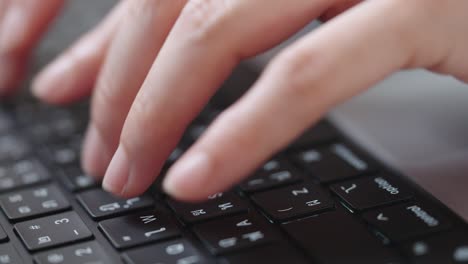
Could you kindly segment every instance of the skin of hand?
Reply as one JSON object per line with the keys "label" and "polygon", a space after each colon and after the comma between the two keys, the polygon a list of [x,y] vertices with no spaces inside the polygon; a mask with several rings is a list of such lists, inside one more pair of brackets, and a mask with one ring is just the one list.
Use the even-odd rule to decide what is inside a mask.
{"label": "skin of hand", "polygon": [[[363,91],[397,70],[413,68],[426,68],[438,73],[449,74],[463,81],[468,82],[468,19],[468,1],[452,0],[394,0],[372,1],[344,0],[140,0],[122,0],[104,20],[40,73],[34,82],[33,91],[38,98],[53,104],[65,104],[92,94],[91,120],[84,143],[83,166],[90,175],[104,175],[103,187],[112,193],[125,197],[139,195],[150,186],[190,121],[196,116],[223,81],[240,61],[262,52],[284,40],[316,18],[323,18],[328,21],[319,28],[298,40],[274,58],[259,79],[241,99],[222,113],[201,137],[168,172],[163,187],[167,193],[180,200],[203,200],[209,195],[226,189],[243,179],[269,157],[285,146],[323,116],[330,108]],[[18,71],[37,38],[58,9],[61,1],[47,0],[48,6],[39,0],[0,0],[0,52],[1,56],[0,86],[2,93],[17,80],[17,75],[10,73]],[[22,27],[25,31],[11,40],[5,35],[19,33],[7,31],[11,9],[18,2],[24,3]],[[29,5],[42,6],[36,13],[29,9]]]}

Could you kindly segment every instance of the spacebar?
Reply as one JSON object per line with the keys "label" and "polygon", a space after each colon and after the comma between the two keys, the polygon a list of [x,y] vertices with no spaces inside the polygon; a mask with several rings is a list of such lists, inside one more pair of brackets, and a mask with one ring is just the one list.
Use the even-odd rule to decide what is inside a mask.
{"label": "spacebar", "polygon": [[398,262],[399,258],[392,250],[383,246],[381,242],[374,237],[361,223],[350,214],[341,209],[338,211],[324,213],[320,215],[284,224],[283,226],[287,233],[314,259],[320,263],[373,263],[385,263]]}

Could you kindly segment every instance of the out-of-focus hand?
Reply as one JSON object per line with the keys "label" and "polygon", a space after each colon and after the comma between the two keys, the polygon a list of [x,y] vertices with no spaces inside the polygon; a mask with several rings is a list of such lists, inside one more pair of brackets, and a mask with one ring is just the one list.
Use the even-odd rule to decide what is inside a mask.
{"label": "out-of-focus hand", "polygon": [[266,50],[296,32],[309,22],[321,16],[329,21],[323,26],[303,37],[274,58],[260,78],[245,96],[224,112],[169,171],[163,186],[168,193],[181,200],[199,200],[233,185],[246,176],[272,154],[281,149],[334,106],[355,95],[399,69],[423,67],[468,81],[468,1],[452,0],[396,0],[374,1],[336,0],[123,0],[104,22],[65,53],[40,74],[35,83],[34,92],[41,99],[54,103],[65,103],[89,94],[96,79],[96,85],[93,94],[91,121],[86,137],[82,163],[89,174],[105,175],[103,186],[111,192],[124,196],[133,196],[142,193],[153,181],[187,125],[194,118],[239,61]]}
{"label": "out-of-focus hand", "polygon": [[0,0],[0,96],[4,96],[10,94],[18,84],[24,72],[28,56],[40,37],[45,31],[47,26],[58,12],[64,1],[65,0]]}

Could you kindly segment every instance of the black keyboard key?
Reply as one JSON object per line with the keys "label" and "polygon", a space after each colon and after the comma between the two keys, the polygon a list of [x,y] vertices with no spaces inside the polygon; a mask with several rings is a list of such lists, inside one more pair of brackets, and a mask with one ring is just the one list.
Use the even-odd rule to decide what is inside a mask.
{"label": "black keyboard key", "polygon": [[72,167],[63,169],[61,173],[61,179],[64,184],[69,190],[74,192],[92,188],[94,187],[98,187],[99,185],[95,178],[84,173],[79,167],[75,166]]}
{"label": "black keyboard key", "polygon": [[241,189],[246,192],[254,192],[268,189],[289,184],[298,182],[304,179],[303,175],[297,170],[292,167],[286,162],[280,159],[272,159],[264,164],[254,175],[246,180],[240,184]]}
{"label": "black keyboard key", "polygon": [[303,216],[317,213],[324,210],[333,208],[334,204],[332,199],[320,186],[309,183],[304,183],[263,192],[255,194],[251,196],[252,200],[268,215],[276,221],[283,221]]}
{"label": "black keyboard key", "polygon": [[18,136],[6,134],[7,135],[0,136],[0,162],[8,162],[15,161],[21,159],[30,154],[32,150],[30,145],[24,140]]}
{"label": "black keyboard key", "polygon": [[14,228],[21,239],[26,246],[28,250],[38,250],[75,242],[92,237],[92,234],[78,215],[74,212],[69,212],[23,222],[16,224]]}
{"label": "black keyboard key", "polygon": [[48,170],[38,160],[34,159],[23,159],[7,165],[0,166],[0,192],[4,192],[23,187],[40,183],[50,180],[50,176]]}
{"label": "black keyboard key", "polygon": [[322,182],[328,182],[345,179],[373,171],[373,168],[369,161],[365,160],[363,156],[357,153],[358,152],[343,144],[337,143],[325,147],[315,148],[310,148],[302,151],[294,155],[294,161],[309,171]]}
{"label": "black keyboard key", "polygon": [[80,155],[78,150],[69,144],[65,145],[57,145],[48,147],[44,152],[45,154],[52,164],[58,166],[58,167],[70,165],[74,165],[79,164],[79,161]]}
{"label": "black keyboard key", "polygon": [[50,142],[56,139],[53,132],[53,128],[42,122],[38,122],[28,126],[24,128],[26,135],[28,136],[36,143],[42,144]]}
{"label": "black keyboard key", "polygon": [[47,214],[54,212],[62,211],[70,207],[70,205],[61,191],[54,185],[47,185],[9,193],[0,196],[0,203],[3,211],[10,220],[16,220]]}
{"label": "black keyboard key", "polygon": [[252,214],[244,214],[240,215],[214,220],[195,225],[193,229],[196,234],[207,246],[210,252],[217,255],[235,251],[241,249],[250,247],[276,240],[278,236],[272,228],[272,226],[263,219],[256,215]]}
{"label": "black keyboard key", "polygon": [[403,248],[407,256],[411,259],[411,263],[420,264],[437,264],[441,263],[448,264],[455,264],[468,263],[468,232],[460,230],[456,230],[450,232],[437,235],[405,244]]}
{"label": "black keyboard key", "polygon": [[0,244],[0,264],[20,264],[24,263],[20,256],[14,247],[10,244]]}
{"label": "black keyboard key", "polygon": [[306,264],[311,262],[307,261],[301,253],[296,249],[289,245],[285,243],[274,243],[263,246],[251,249],[243,250],[243,251],[226,256],[223,263],[232,264],[257,263],[280,264],[288,263],[301,264]]}
{"label": "black keyboard key", "polygon": [[406,203],[408,204],[397,205],[365,213],[363,216],[366,221],[390,239],[397,242],[408,239],[414,239],[421,235],[425,235],[429,233],[444,230],[450,226],[449,222],[436,208],[418,203]]}
{"label": "black keyboard key", "polygon": [[329,142],[333,140],[337,137],[337,133],[335,129],[326,121],[321,121],[313,126],[313,127],[309,129],[295,141],[291,144],[290,148],[303,148],[307,146],[315,145],[319,143]]}
{"label": "black keyboard key", "polygon": [[342,263],[377,264],[376,263],[388,264],[393,263],[399,263],[399,257],[390,249],[385,247],[368,231],[366,227],[357,220],[350,214],[341,209],[316,216],[307,218],[287,223],[283,225],[286,231],[305,251],[308,254],[319,263],[335,264]]}
{"label": "black keyboard key", "polygon": [[410,199],[412,196],[408,189],[404,184],[389,175],[376,175],[378,176],[366,177],[347,181],[332,185],[331,188],[335,194],[336,194],[341,198],[352,208],[358,210],[363,210]]}
{"label": "black keyboard key", "polygon": [[53,118],[50,123],[50,126],[53,130],[55,135],[60,138],[65,139],[71,138],[72,137],[83,131],[84,125],[84,124],[70,115],[68,112],[67,115],[62,116],[57,118]]}
{"label": "black keyboard key", "polygon": [[123,258],[127,264],[153,264],[157,263],[172,264],[203,264],[210,263],[201,253],[198,249],[197,249],[188,241],[184,239],[180,239],[157,244],[132,250],[128,251],[123,254]]}
{"label": "black keyboard key", "polygon": [[167,200],[169,204],[172,208],[185,222],[190,223],[213,218],[221,216],[243,212],[247,210],[247,206],[246,202],[241,199],[238,195],[233,192],[226,192],[222,193],[218,193],[210,196],[207,201],[200,203],[187,203],[178,201],[171,199]]}
{"label": "black keyboard key", "polygon": [[99,223],[99,226],[106,236],[111,242],[115,248],[120,249],[132,247],[148,243],[166,239],[177,236],[180,234],[179,230],[175,223],[174,219],[170,219],[168,216],[168,212],[161,209],[156,209],[134,214],[124,216],[103,221]]}
{"label": "black keyboard key", "polygon": [[116,262],[111,260],[102,247],[95,241],[88,242],[79,244],[51,250],[44,252],[36,254],[34,258],[36,264],[111,264]]}
{"label": "black keyboard key", "polygon": [[115,216],[123,214],[132,211],[152,206],[154,203],[153,199],[148,195],[144,195],[137,197],[125,199],[116,197],[105,191],[101,189],[92,189],[94,190],[85,191],[78,195],[78,199],[81,204],[93,218],[97,219],[100,218]]}

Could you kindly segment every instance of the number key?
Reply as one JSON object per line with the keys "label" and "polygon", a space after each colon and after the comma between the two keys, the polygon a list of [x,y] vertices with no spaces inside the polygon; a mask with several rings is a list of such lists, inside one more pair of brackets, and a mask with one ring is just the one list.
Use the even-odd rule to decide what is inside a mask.
{"label": "number key", "polygon": [[36,255],[35,260],[37,264],[81,264],[85,263],[94,264],[107,264],[116,263],[111,261],[105,252],[97,242],[93,241],[80,244],[57,249],[50,250]]}
{"label": "number key", "polygon": [[78,200],[91,216],[96,219],[119,215],[128,212],[152,206],[153,204],[153,199],[148,195],[144,195],[127,199],[118,198],[108,193],[101,189],[94,189],[87,191],[83,192],[78,196]]}
{"label": "number key", "polygon": [[41,218],[19,223],[15,225],[15,229],[28,250],[37,250],[70,243],[92,237],[92,234],[78,215],[74,211]]}
{"label": "number key", "polygon": [[147,243],[165,239],[179,235],[179,231],[173,219],[168,218],[168,212],[163,210],[161,207],[156,210],[151,210],[102,221],[98,225],[114,246],[119,249],[131,247]]}

